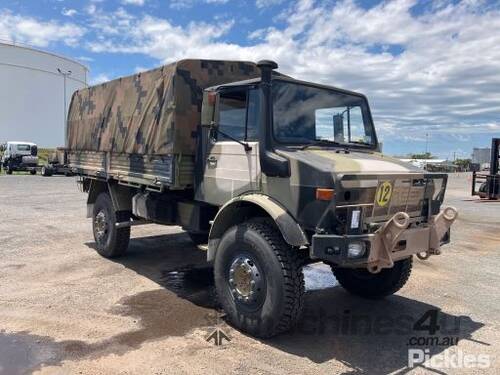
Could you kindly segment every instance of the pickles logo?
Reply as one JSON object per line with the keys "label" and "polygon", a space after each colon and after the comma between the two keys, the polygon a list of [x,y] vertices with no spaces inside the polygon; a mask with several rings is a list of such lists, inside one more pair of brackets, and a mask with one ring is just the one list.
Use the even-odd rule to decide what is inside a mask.
{"label": "pickles logo", "polygon": [[377,205],[381,207],[385,207],[389,202],[391,198],[392,194],[392,184],[388,181],[384,181],[384,182],[380,184],[377,190],[376,195],[376,201]]}

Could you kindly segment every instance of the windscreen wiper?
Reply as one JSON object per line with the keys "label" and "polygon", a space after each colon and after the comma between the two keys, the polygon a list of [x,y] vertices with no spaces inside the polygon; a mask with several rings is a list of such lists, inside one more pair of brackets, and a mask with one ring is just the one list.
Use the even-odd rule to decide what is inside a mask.
{"label": "windscreen wiper", "polygon": [[312,146],[325,145],[332,145],[344,147],[346,149],[347,149],[346,145],[342,143],[335,141],[324,139],[319,139],[315,141],[307,144],[301,147],[300,149],[303,150],[307,148]]}
{"label": "windscreen wiper", "polygon": [[219,130],[218,127],[213,127],[212,129],[226,138],[238,143],[243,146],[245,151],[247,152],[252,150],[252,148],[248,143],[244,142],[241,141],[231,136],[230,135]]}
{"label": "windscreen wiper", "polygon": [[369,146],[370,146],[373,144],[361,141],[351,141],[348,143],[357,144]]}

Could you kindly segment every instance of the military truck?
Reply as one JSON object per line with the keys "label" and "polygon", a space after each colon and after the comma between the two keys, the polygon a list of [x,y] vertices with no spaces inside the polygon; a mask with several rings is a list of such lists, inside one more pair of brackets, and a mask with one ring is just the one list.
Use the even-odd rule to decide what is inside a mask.
{"label": "military truck", "polygon": [[41,167],[41,175],[47,177],[54,175],[59,175],[72,176],[73,174],[69,165],[68,162],[67,152],[65,148],[59,147],[48,156],[47,163]]}
{"label": "military truck", "polygon": [[20,142],[10,141],[3,145],[2,144],[3,153],[0,165],[7,174],[11,174],[15,171],[28,171],[33,175],[37,173],[38,159],[37,153],[38,153],[37,145],[30,142]]}
{"label": "military truck", "polygon": [[432,174],[381,154],[368,101],[362,94],[311,82],[300,81],[276,72],[277,64],[271,61],[248,62],[200,60],[183,60],[154,70],[77,91],[73,96],[69,113],[67,145],[71,167],[81,176],[80,183],[87,194],[87,213],[92,222],[97,251],[104,257],[116,257],[124,254],[128,246],[131,226],[148,223],[182,226],[196,242],[206,242],[207,261],[213,264],[215,285],[219,301],[230,323],[239,329],[259,337],[269,337],[288,330],[300,318],[304,296],[303,265],[312,262],[327,262],[341,285],[350,292],[367,298],[379,298],[395,293],[405,284],[411,272],[413,255],[419,253],[439,254],[441,245],[449,242],[449,230],[458,213],[451,206],[441,210],[447,182],[447,174]]}

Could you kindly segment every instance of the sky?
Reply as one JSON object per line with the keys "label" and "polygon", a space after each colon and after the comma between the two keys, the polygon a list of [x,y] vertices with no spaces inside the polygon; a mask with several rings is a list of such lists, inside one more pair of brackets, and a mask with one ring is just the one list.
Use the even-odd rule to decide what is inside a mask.
{"label": "sky", "polygon": [[76,59],[89,67],[91,85],[186,58],[235,59],[248,60],[273,59],[279,64],[279,71],[297,78],[336,86],[364,93],[369,99],[376,127],[385,153],[400,155],[429,151],[440,158],[469,157],[473,147],[488,147],[493,136],[500,136],[500,2],[475,0],[420,0],[371,1],[351,0],[332,1],[232,0],[1,0],[0,5],[0,39],[13,40]]}

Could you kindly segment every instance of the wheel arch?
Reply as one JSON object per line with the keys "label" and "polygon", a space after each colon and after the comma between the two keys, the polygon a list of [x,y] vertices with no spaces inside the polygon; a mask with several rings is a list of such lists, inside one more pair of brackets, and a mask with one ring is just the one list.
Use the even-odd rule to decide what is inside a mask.
{"label": "wheel arch", "polygon": [[234,198],[225,204],[218,212],[210,229],[208,245],[207,260],[213,262],[220,241],[224,233],[232,226],[243,222],[253,217],[270,217],[276,225],[284,239],[288,244],[294,247],[298,247],[308,245],[309,243],[305,234],[299,225],[287,210],[280,204],[268,196],[261,194],[247,194]]}
{"label": "wheel arch", "polygon": [[132,197],[133,193],[131,189],[129,188],[110,181],[103,181],[95,179],[89,179],[88,184],[84,184],[84,191],[88,192],[87,203],[87,216],[89,219],[92,215],[93,207],[99,195],[104,192],[108,193],[110,195],[115,211],[132,211]]}

